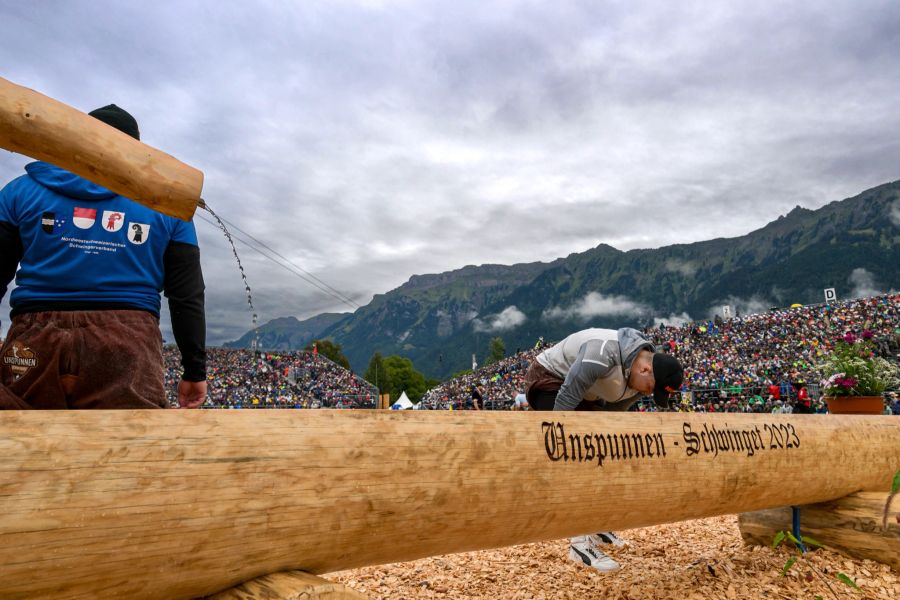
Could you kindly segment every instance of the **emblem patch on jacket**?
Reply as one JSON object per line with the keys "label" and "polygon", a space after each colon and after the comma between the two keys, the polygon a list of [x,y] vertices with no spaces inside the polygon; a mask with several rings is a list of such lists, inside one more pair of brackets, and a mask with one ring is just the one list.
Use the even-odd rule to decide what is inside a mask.
{"label": "emblem patch on jacket", "polygon": [[125,214],[126,213],[114,211],[104,211],[102,217],[102,222],[104,230],[111,232],[117,232],[123,227]]}
{"label": "emblem patch on jacket", "polygon": [[42,212],[41,223],[43,231],[49,234],[55,234],[60,232],[65,221],[63,218],[58,218],[54,212]]}
{"label": "emblem patch on jacket", "polygon": [[9,369],[16,380],[28,373],[30,370],[38,365],[38,360],[35,353],[25,345],[18,341],[14,341],[3,355],[2,359],[4,367]]}
{"label": "emblem patch on jacket", "polygon": [[92,209],[79,207],[75,207],[73,213],[73,222],[75,226],[81,229],[90,229],[93,225],[96,219],[97,209]]}
{"label": "emblem patch on jacket", "polygon": [[147,240],[149,236],[150,225],[131,222],[128,225],[128,239],[131,243],[139,245],[144,244]]}

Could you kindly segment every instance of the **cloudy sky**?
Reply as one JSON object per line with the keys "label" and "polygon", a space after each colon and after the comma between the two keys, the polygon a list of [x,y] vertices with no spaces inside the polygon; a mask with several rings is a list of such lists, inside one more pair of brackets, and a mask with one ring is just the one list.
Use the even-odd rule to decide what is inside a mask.
{"label": "cloudy sky", "polygon": [[[0,4],[0,76],[87,111],[114,101],[139,119],[143,141],[205,171],[204,197],[221,216],[292,262],[305,279],[238,242],[260,322],[288,314],[304,319],[324,311],[347,311],[401,284],[412,275],[445,271],[471,264],[547,261],[605,243],[624,250],[743,235],[800,205],[812,209],[900,177],[900,9],[895,1],[700,2],[642,1],[353,1],[237,2],[44,0]],[[202,212],[197,224],[207,288],[209,342],[237,339],[251,325],[243,285],[225,240]],[[0,150],[0,182],[17,176],[28,159]]]}

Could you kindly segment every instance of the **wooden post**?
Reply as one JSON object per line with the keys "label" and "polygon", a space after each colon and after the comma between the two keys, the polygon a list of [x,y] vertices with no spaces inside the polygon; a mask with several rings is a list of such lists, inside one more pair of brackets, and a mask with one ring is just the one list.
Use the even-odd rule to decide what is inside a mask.
{"label": "wooden post", "polygon": [[[829,547],[855,558],[868,559],[887,564],[900,573],[900,526],[894,518],[889,518],[887,530],[882,529],[882,517],[888,492],[859,492],[836,500],[801,507],[801,533],[807,535]],[[745,543],[757,545],[770,545],[778,531],[791,531],[792,515],[790,506],[739,514],[739,527]]]}
{"label": "wooden post", "polygon": [[203,173],[165,153],[149,146],[82,112],[42,94],[0,78],[0,147],[54,164],[119,194],[165,214],[187,221],[191,219],[199,202],[203,183]]}
{"label": "wooden post", "polygon": [[675,521],[835,499],[859,490],[887,489],[900,462],[900,418],[863,416],[686,414],[666,413],[270,410],[266,411],[159,411],[0,411],[0,579],[5,596],[188,598],[207,595],[270,573],[297,570],[320,574],[343,569]]}

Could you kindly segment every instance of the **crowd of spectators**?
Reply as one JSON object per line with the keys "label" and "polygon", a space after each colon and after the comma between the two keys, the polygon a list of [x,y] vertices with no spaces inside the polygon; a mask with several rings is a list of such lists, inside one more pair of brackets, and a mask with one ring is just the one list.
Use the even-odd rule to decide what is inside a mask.
{"label": "crowd of spectators", "polygon": [[[645,329],[644,333],[661,349],[676,356],[685,367],[685,382],[670,410],[713,412],[827,412],[819,393],[820,374],[816,368],[839,338],[849,332],[858,334],[870,330],[881,355],[895,362],[900,361],[900,295],[889,295],[828,304],[781,309],[724,320],[720,318],[673,327],[664,325]],[[529,362],[537,352],[529,350],[492,365],[442,384],[426,393],[421,408],[440,409],[471,408],[472,387],[477,386],[487,409],[513,409],[515,396],[523,391],[522,381]],[[895,391],[886,395],[886,410],[900,415],[900,402]],[[650,400],[637,404],[636,410],[653,411],[659,410]]]}
{"label": "crowd of spectators", "polygon": [[[800,405],[809,405],[809,412],[825,412],[819,391],[822,374],[817,367],[834,346],[836,341],[847,333],[859,335],[864,331],[872,332],[880,354],[896,363],[900,360],[900,295],[891,295],[827,304],[796,307],[724,320],[718,319],[676,327],[659,326],[645,331],[655,343],[678,358],[685,367],[685,379],[680,404],[696,410],[735,412],[789,412]],[[894,399],[889,397],[889,407]]]}
{"label": "crowd of spectators", "polygon": [[[323,356],[313,352],[257,352],[239,349],[208,348],[207,353],[208,397],[202,408],[375,408],[377,395],[374,386]],[[166,347],[164,353],[166,369],[166,384],[170,405],[175,405],[175,389],[180,376],[179,355],[175,347]]]}
{"label": "crowd of spectators", "polygon": [[540,339],[533,349],[521,352],[478,370],[452,379],[427,391],[419,403],[418,408],[432,410],[460,410],[473,408],[473,388],[482,398],[482,404],[485,410],[503,410],[512,409],[515,404],[514,400],[517,395],[524,392],[524,377],[530,362],[542,349],[544,343]]}
{"label": "crowd of spectators", "polygon": [[[714,412],[826,412],[818,387],[822,374],[816,368],[840,337],[848,333],[872,332],[879,354],[900,365],[900,295],[895,294],[835,303],[771,310],[766,313],[688,323],[679,327],[661,325],[643,330],[657,347],[676,356],[685,367],[685,382],[670,410]],[[378,392],[373,385],[315,352],[258,352],[236,349],[208,348],[207,353],[209,392],[204,408],[375,408]],[[541,337],[535,347],[450,380],[427,391],[415,409],[458,410],[474,408],[473,397],[486,410],[518,409],[524,404],[515,400],[524,393],[524,376],[530,362],[546,345]],[[175,389],[180,376],[179,355],[175,347],[165,347],[166,387],[171,405],[175,406]],[[886,394],[885,411],[900,415],[900,400],[896,389]],[[637,404],[635,409],[645,411],[661,410],[648,400]]]}

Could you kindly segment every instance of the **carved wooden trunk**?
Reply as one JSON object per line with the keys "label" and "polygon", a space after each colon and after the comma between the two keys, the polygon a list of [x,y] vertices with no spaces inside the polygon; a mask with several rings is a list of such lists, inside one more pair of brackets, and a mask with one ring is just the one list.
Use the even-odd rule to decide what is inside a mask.
{"label": "carved wooden trunk", "polygon": [[709,516],[831,500],[862,489],[887,489],[900,461],[900,419],[893,417],[693,414],[276,410],[262,411],[157,411],[0,412],[0,584],[3,596],[190,598],[222,590],[262,575],[295,569],[317,574],[368,565]]}

